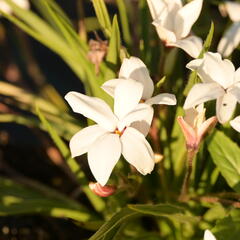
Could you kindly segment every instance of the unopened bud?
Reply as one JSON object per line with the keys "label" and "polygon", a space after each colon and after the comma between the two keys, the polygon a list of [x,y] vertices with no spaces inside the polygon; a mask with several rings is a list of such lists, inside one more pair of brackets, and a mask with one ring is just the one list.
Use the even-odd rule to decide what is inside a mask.
{"label": "unopened bud", "polygon": [[90,182],[89,185],[89,187],[92,191],[93,192],[97,195],[101,197],[107,197],[114,194],[116,190],[116,187],[112,185],[109,185],[101,186],[98,182],[94,183],[95,182]]}

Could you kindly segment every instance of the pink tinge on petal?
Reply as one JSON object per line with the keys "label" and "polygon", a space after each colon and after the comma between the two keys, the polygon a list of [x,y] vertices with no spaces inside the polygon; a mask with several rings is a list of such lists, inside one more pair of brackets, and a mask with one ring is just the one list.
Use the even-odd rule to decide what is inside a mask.
{"label": "pink tinge on petal", "polygon": [[181,128],[185,138],[188,151],[189,150],[195,150],[197,149],[199,144],[196,132],[195,131],[183,118],[184,117],[179,116],[177,119],[178,122]]}
{"label": "pink tinge on petal", "polygon": [[92,192],[101,197],[107,197],[114,194],[116,190],[116,187],[112,185],[109,185],[101,186],[100,183],[96,182],[97,183],[91,182],[89,183],[89,187],[92,191]]}

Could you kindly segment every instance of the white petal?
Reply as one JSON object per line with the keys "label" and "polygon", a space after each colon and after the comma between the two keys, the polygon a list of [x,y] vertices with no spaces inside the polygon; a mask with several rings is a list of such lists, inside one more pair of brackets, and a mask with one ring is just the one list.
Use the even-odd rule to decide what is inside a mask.
{"label": "white petal", "polygon": [[139,104],[136,108],[123,119],[119,122],[118,127],[119,130],[121,131],[126,127],[130,126],[136,129],[140,132],[145,136],[148,134],[152,121],[154,112],[152,107],[147,104]]}
{"label": "white petal", "polygon": [[103,186],[106,184],[114,167],[119,159],[121,154],[121,143],[118,134],[106,134],[96,140],[91,146],[88,152],[88,162],[92,173],[97,181],[98,182]]}
{"label": "white petal", "polygon": [[159,94],[147,100],[145,103],[150,105],[157,104],[174,105],[176,105],[176,99],[175,95],[166,93],[161,93],[163,94]]}
{"label": "white petal", "polygon": [[27,0],[13,0],[14,4],[15,3],[20,7],[24,9],[29,9],[30,7],[29,1]]}
{"label": "white petal", "polygon": [[230,120],[230,124],[236,131],[240,132],[240,116],[239,116],[235,118],[231,121]]}
{"label": "white petal", "polygon": [[174,32],[170,30],[169,30],[162,26],[162,22],[158,20],[153,21],[152,23],[156,28],[159,38],[166,44],[170,43],[171,42],[176,42],[176,36]]}
{"label": "white petal", "polygon": [[177,42],[168,43],[167,46],[174,46],[183,49],[186,53],[190,55],[191,57],[196,58],[198,57],[203,47],[201,38],[200,38],[196,36],[189,36],[189,37],[179,40],[175,41]]}
{"label": "white petal", "polygon": [[107,81],[101,86],[102,89],[111,96],[114,97],[114,93],[116,86],[122,81],[126,79],[112,79]]}
{"label": "white petal", "polygon": [[225,92],[218,84],[214,83],[198,83],[200,84],[195,84],[190,91],[185,101],[183,109],[188,109],[196,106],[197,105],[210,100],[215,99],[225,94]]}
{"label": "white petal", "polygon": [[225,89],[232,85],[234,82],[235,69],[234,65],[230,61],[226,59],[222,60],[221,56],[219,53],[215,53],[207,52],[204,56],[204,60],[202,66],[200,67],[205,74],[209,76],[209,78],[218,83]]}
{"label": "white petal", "polygon": [[[234,49],[239,45],[240,41],[240,22],[235,22],[237,23],[232,24],[230,28],[225,32],[219,43],[217,51],[223,55],[225,57],[226,57],[230,56]],[[240,17],[240,14],[239,15]]]}
{"label": "white petal", "polygon": [[204,240],[216,240],[216,239],[212,233],[210,232],[212,231],[206,230],[205,229],[204,236]]}
{"label": "white petal", "polygon": [[230,88],[229,88],[227,92],[233,95],[240,104],[240,83],[239,82],[235,84]]}
{"label": "white petal", "polygon": [[165,2],[164,1],[154,0],[147,0],[148,5],[152,18],[155,19],[159,17],[167,6]]}
{"label": "white petal", "polygon": [[12,10],[10,6],[5,2],[1,0],[0,3],[0,10],[5,13],[7,14],[11,14]]}
{"label": "white petal", "polygon": [[119,119],[121,119],[135,108],[141,99],[142,98],[143,86],[142,84],[134,80],[129,79],[123,81],[116,86],[114,96],[114,112]]}
{"label": "white petal", "polygon": [[121,139],[122,145],[122,153],[125,159],[138,170],[141,174],[145,175],[149,173],[153,170],[154,166],[154,155],[150,145],[147,141],[143,135],[133,128],[129,127],[124,131],[124,132],[120,139]]}
{"label": "white petal", "polygon": [[235,96],[230,93],[227,93],[217,99],[217,103],[216,107],[217,117],[220,123],[222,123],[222,124],[228,121],[231,117],[235,109],[237,101],[235,97]]}
{"label": "white petal", "polygon": [[117,118],[116,117],[113,113],[110,107],[102,100],[98,98],[94,97],[90,97],[80,93],[76,92],[69,92],[65,97],[74,112],[79,113],[85,116],[86,117],[91,119],[107,130],[111,131],[115,130],[117,122]]}
{"label": "white petal", "polygon": [[192,1],[181,8],[178,12],[175,17],[175,32],[178,39],[184,38],[189,34],[193,24],[195,23],[199,16],[201,11],[202,7],[203,0],[194,0]]}
{"label": "white petal", "polygon": [[85,128],[76,133],[71,139],[70,142],[70,148],[72,157],[80,156],[88,151],[90,146],[95,142],[97,138],[105,134],[107,131],[99,126],[100,125],[94,125]]}
{"label": "white petal", "polygon": [[230,18],[231,18],[231,20],[235,22],[240,21],[240,13],[239,15],[240,9],[240,3],[227,1],[225,4],[226,8]]}
{"label": "white petal", "polygon": [[150,77],[148,70],[146,66],[139,58],[135,57],[130,57],[129,59],[125,58],[121,66],[119,74],[119,78],[124,78],[129,79],[129,78],[141,83],[142,83],[143,87],[144,87],[143,92],[143,99],[147,99],[151,97],[154,89],[154,87],[152,79]]}

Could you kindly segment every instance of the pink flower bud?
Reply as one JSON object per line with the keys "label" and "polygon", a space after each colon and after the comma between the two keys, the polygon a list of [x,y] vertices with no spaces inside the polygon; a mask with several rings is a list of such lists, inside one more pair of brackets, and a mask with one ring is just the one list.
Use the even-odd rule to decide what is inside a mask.
{"label": "pink flower bud", "polygon": [[93,192],[97,195],[101,197],[107,197],[115,193],[116,189],[116,187],[112,185],[109,185],[101,186],[100,183],[96,182],[97,183],[91,182],[89,183],[89,187],[92,191]]}

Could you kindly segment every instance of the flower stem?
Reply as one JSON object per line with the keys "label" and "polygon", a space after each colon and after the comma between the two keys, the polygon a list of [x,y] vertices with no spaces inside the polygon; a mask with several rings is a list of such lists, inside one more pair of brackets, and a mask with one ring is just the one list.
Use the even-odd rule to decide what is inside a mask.
{"label": "flower stem", "polygon": [[187,171],[185,175],[182,187],[181,192],[179,199],[181,201],[187,201],[188,199],[188,194],[190,179],[192,171],[193,161],[194,158],[197,152],[196,150],[188,150],[187,155]]}

